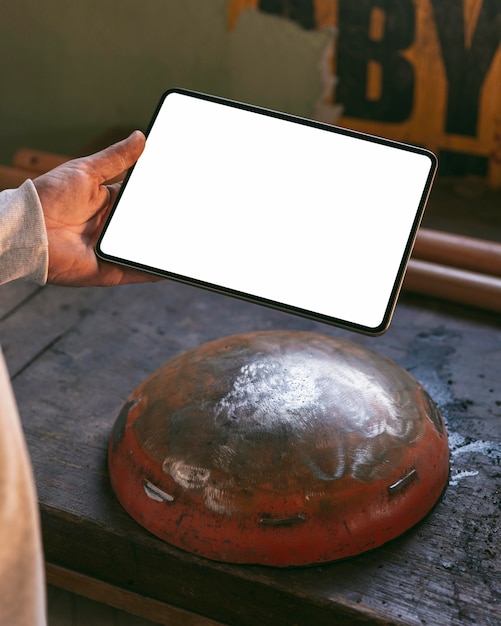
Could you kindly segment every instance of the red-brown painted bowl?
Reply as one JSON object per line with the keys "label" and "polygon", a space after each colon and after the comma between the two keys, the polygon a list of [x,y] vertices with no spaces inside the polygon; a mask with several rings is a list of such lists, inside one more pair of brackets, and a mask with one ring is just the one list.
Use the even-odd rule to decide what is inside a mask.
{"label": "red-brown painted bowl", "polygon": [[142,526],[173,545],[199,555],[224,562],[293,566],[307,565],[349,557],[377,547],[401,534],[422,519],[438,500],[447,483],[449,464],[447,436],[440,412],[424,388],[408,372],[390,360],[357,344],[321,334],[295,331],[270,331],[238,335],[211,342],[173,358],[137,387],[121,411],[110,438],[109,465],[112,486],[123,507]]}

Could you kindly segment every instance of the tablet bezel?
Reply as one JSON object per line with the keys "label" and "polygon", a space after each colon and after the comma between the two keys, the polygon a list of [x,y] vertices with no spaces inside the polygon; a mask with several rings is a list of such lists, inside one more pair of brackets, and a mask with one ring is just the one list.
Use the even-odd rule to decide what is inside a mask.
{"label": "tablet bezel", "polygon": [[304,309],[267,298],[203,281],[195,277],[182,275],[160,268],[142,264],[131,259],[116,256],[106,253],[103,249],[103,241],[109,226],[120,204],[120,200],[134,172],[135,166],[130,169],[123,183],[120,191],[96,245],[96,253],[100,259],[206,289],[294,314],[317,321],[371,335],[380,335],[388,329],[397,302],[412,249],[438,167],[438,161],[435,155],[427,149],[316,121],[212,95],[184,89],[170,89],[162,95],[145,134],[148,138],[165,101],[171,94],[177,94],[242,110],[338,134],[416,153],[428,157],[430,162],[429,173],[419,203],[416,209],[413,223],[408,236],[405,248],[384,313],[379,324],[373,327],[347,320]]}

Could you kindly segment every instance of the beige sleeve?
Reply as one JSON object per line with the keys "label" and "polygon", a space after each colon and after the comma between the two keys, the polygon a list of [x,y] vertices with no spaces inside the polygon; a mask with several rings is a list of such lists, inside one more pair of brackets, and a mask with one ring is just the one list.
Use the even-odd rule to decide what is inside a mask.
{"label": "beige sleeve", "polygon": [[28,453],[6,366],[0,350],[0,608],[0,624],[22,626],[43,626],[46,622],[44,567],[38,505],[34,481]]}
{"label": "beige sleeve", "polygon": [[27,181],[17,189],[7,190],[0,192],[0,284],[20,278],[43,285],[47,279],[48,255],[48,242],[41,204],[35,187],[31,179]]}
{"label": "beige sleeve", "polygon": [[[0,624],[20,626],[42,626],[46,624],[45,578],[38,504],[35,486],[28,452],[7,369],[0,349]],[[0,284],[20,278],[42,284],[46,283],[48,260],[48,244],[41,204],[33,182],[29,179],[20,188],[0,192]]]}

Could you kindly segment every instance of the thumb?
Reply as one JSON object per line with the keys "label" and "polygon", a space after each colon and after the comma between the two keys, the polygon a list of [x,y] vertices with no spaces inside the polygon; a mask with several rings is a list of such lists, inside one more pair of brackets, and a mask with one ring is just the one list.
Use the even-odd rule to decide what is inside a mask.
{"label": "thumb", "polygon": [[135,130],[129,137],[110,146],[92,155],[83,158],[94,175],[101,183],[112,181],[121,175],[135,163],[143,151],[145,144],[145,136],[141,131]]}

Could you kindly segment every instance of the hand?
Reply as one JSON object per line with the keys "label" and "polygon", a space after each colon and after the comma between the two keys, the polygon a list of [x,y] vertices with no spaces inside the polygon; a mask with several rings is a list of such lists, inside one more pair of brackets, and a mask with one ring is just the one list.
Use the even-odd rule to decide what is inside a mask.
{"label": "hand", "polygon": [[34,179],[34,184],[38,192],[45,218],[49,247],[48,283],[71,286],[112,285],[159,280],[153,276],[101,261],[95,254],[95,245],[119,190],[120,184],[105,184],[123,173],[134,164],[144,149],[145,137],[140,131],[135,131],[126,139],[90,156],[72,160]]}

